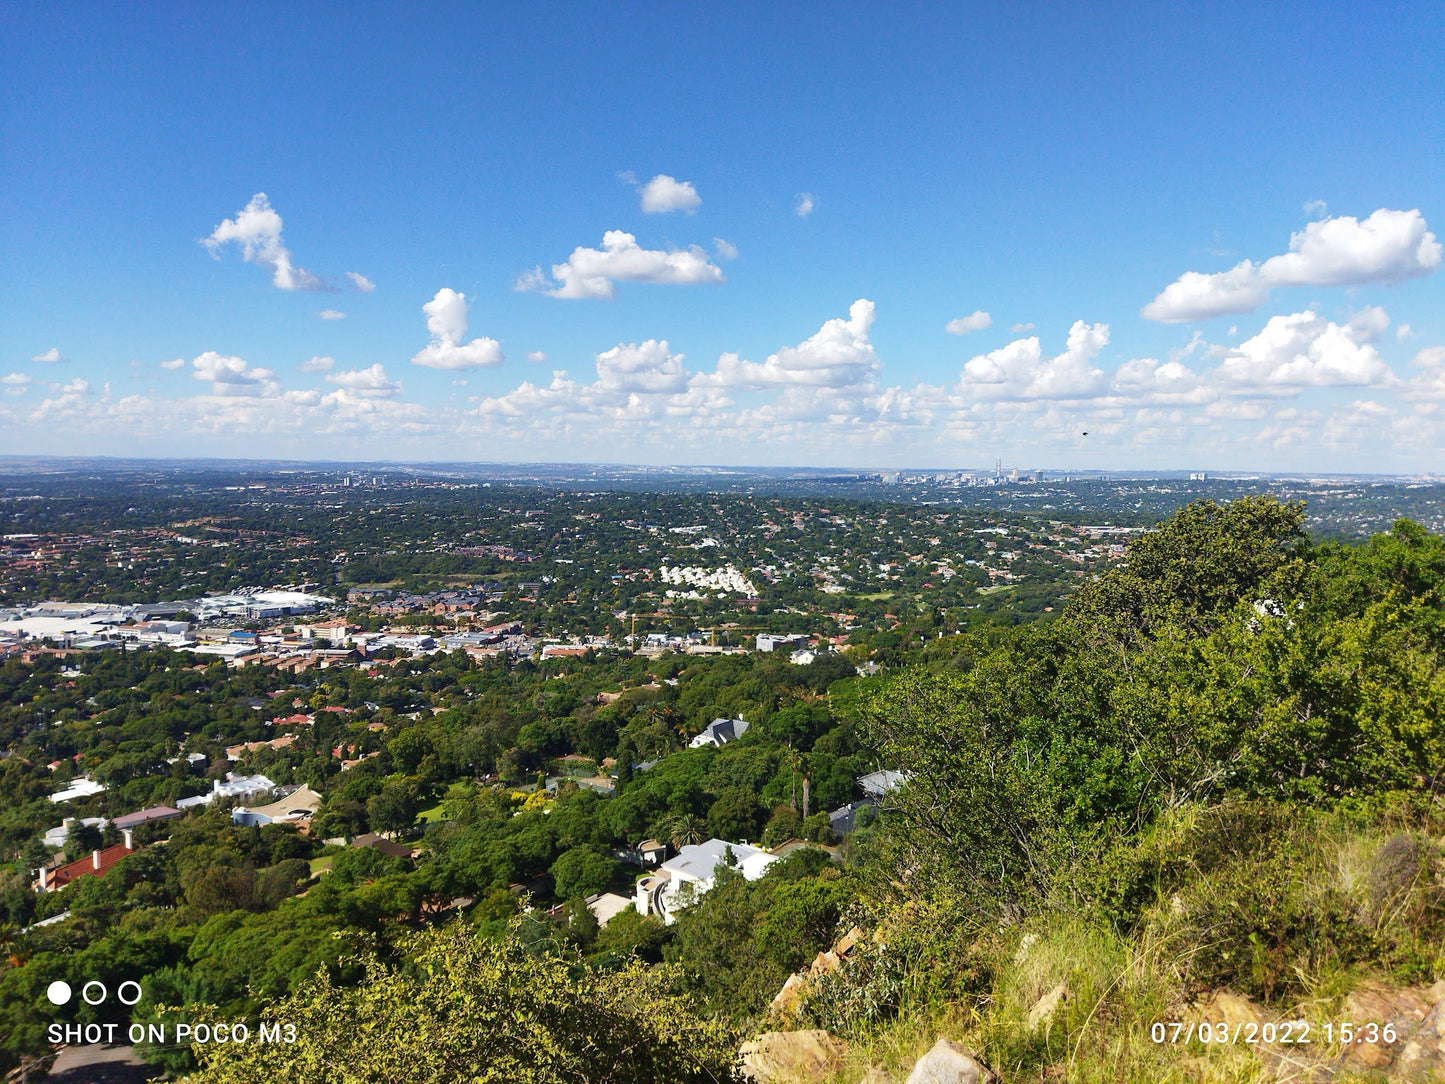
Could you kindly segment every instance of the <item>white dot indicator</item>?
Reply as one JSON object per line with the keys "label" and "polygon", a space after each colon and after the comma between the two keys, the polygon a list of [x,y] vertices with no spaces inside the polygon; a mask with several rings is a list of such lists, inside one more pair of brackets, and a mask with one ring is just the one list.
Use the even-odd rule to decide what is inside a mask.
{"label": "white dot indicator", "polygon": [[60,1006],[69,1003],[72,997],[72,990],[69,984],[62,980],[57,980],[50,983],[47,989],[47,998],[53,1005]]}

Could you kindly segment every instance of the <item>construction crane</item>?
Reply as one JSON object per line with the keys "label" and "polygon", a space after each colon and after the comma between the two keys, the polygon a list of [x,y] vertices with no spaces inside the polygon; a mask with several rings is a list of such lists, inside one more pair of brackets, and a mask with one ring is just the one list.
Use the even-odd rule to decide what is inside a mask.
{"label": "construction crane", "polygon": [[[661,612],[643,613],[634,612],[630,614],[631,620],[631,632],[630,639],[635,650],[637,643],[637,622],[639,618],[694,622],[694,615],[682,614],[673,614]],[[625,614],[619,616],[630,616]]]}

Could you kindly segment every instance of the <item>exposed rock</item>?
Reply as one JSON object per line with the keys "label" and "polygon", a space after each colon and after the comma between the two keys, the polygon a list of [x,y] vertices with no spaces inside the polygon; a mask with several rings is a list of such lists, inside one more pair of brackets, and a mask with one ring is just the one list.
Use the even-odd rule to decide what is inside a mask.
{"label": "exposed rock", "polygon": [[801,972],[790,975],[770,1004],[770,1011],[776,1014],[788,1014],[795,1010],[807,984],[807,980]]}
{"label": "exposed rock", "polygon": [[1264,1022],[1265,1014],[1249,997],[1228,991],[1216,991],[1197,1004],[1196,1010],[1202,1020],[1211,1023],[1224,1023],[1230,1025],[1258,1025]]}
{"label": "exposed rock", "polygon": [[934,1046],[916,1062],[905,1084],[997,1084],[998,1077],[981,1062],[966,1048],[945,1038],[940,1038]]}
{"label": "exposed rock", "polygon": [[843,1065],[849,1047],[843,1040],[823,1030],[765,1033],[744,1044],[740,1050],[744,1077],[759,1084],[806,1084],[838,1071]]}
{"label": "exposed rock", "polygon": [[1070,997],[1067,985],[1060,983],[1043,995],[1030,1010],[1027,1017],[1027,1025],[1030,1031],[1036,1030],[1041,1026],[1049,1023],[1060,1005]]}
{"label": "exposed rock", "polygon": [[1395,1064],[1397,1069],[1410,1078],[1417,1079],[1445,1078],[1445,1002],[1434,1006],[1415,1029],[1401,1050]]}
{"label": "exposed rock", "polygon": [[790,976],[771,1002],[770,1011],[779,1015],[786,1015],[795,1011],[806,992],[808,979],[839,970],[849,955],[865,937],[863,930],[856,925],[840,938],[831,950],[819,952],[807,969]]}
{"label": "exposed rock", "polygon": [[1347,996],[1344,1002],[1342,1018],[1360,1024],[1375,1022],[1382,1025],[1388,1022],[1408,1022],[1412,1024],[1423,1018],[1430,1004],[1419,990],[1411,989],[1391,989],[1375,984],[1363,984]]}
{"label": "exposed rock", "polygon": [[876,1067],[871,1067],[864,1075],[859,1082],[859,1084],[894,1084],[893,1078],[884,1070]]}
{"label": "exposed rock", "polygon": [[817,954],[809,970],[809,975],[816,976],[826,972],[836,971],[840,968],[842,960],[838,953],[834,951],[826,951]]}
{"label": "exposed rock", "polygon": [[[1340,1017],[1355,1025],[1356,1035],[1345,1056],[1351,1063],[1372,1069],[1383,1069],[1391,1066],[1404,1045],[1405,1038],[1415,1031],[1429,1009],[1429,1004],[1421,991],[1413,989],[1390,989],[1374,984],[1366,984],[1356,989],[1345,1000]],[[1390,1042],[1383,1030],[1386,1025],[1393,1025],[1395,1040]]]}

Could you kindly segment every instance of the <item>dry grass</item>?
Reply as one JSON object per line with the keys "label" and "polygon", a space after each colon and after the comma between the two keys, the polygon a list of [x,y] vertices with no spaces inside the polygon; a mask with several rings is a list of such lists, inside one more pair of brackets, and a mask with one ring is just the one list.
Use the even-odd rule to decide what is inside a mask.
{"label": "dry grass", "polygon": [[[943,1034],[976,1050],[1008,1084],[1252,1084],[1309,1079],[1309,1058],[1330,1056],[1325,1048],[1303,1052],[1298,1067],[1280,1057],[1290,1053],[1239,1046],[1170,1045],[1153,1042],[1152,1024],[1186,1015],[1186,983],[1196,956],[1219,949],[1198,936],[1209,928],[1190,925],[1216,891],[1242,883],[1236,878],[1219,886],[1205,876],[1155,901],[1130,937],[1081,916],[1064,916],[1008,930],[977,950],[989,954],[990,989],[969,1004],[905,1008],[899,1021],[854,1033],[849,1067],[828,1084],[857,1084],[870,1069],[882,1069],[893,1084],[902,1084],[915,1059]],[[1393,901],[1378,919],[1358,921],[1387,927],[1395,942],[1418,945],[1411,978],[1386,958],[1348,959],[1330,952],[1301,952],[1294,962],[1288,998],[1274,1006],[1283,1015],[1315,1020],[1334,1019],[1347,996],[1364,981],[1404,982],[1445,975],[1445,945],[1429,938],[1435,920],[1413,919]],[[1399,850],[1399,831],[1325,815],[1291,842],[1300,861],[1298,891],[1306,902],[1343,899],[1365,917],[1372,892],[1379,893],[1380,859],[1392,837]],[[1028,1027],[1029,1009],[1060,983],[1070,992],[1047,1025]],[[1185,813],[1167,831],[1187,834],[1198,823]],[[1433,877],[1445,877],[1445,865],[1436,842]],[[1346,1073],[1332,1078],[1339,1084],[1371,1077]]]}

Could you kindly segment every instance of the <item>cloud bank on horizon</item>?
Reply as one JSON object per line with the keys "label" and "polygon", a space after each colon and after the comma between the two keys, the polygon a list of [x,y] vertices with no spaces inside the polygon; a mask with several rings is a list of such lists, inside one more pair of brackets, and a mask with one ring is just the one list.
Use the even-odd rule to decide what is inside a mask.
{"label": "cloud bank on horizon", "polygon": [[[52,382],[22,370],[0,377],[0,417],[12,431],[62,427],[79,432],[160,436],[266,435],[279,448],[321,438],[432,457],[483,458],[500,446],[540,458],[617,458],[620,448],[685,461],[745,461],[728,450],[761,449],[769,461],[959,458],[1025,433],[1043,458],[1076,450],[1082,432],[1136,451],[1238,445],[1250,455],[1311,445],[1340,451],[1381,438],[1422,457],[1438,451],[1445,410],[1445,346],[1427,345],[1393,365],[1381,351],[1415,336],[1380,305],[1354,303],[1349,292],[1325,305],[1319,292],[1396,284],[1438,272],[1443,248],[1420,211],[1379,208],[1363,218],[1327,215],[1322,205],[1279,255],[1213,272],[1186,271],[1139,310],[1144,322],[1187,325],[1254,313],[1287,288],[1311,287],[1318,295],[1304,306],[1267,315],[1246,331],[1197,328],[1164,358],[1133,354],[1111,324],[1077,319],[1067,328],[1036,335],[1032,321],[1015,323],[1006,342],[956,358],[952,379],[889,383],[874,335],[880,306],[862,296],[806,334],[755,361],[726,349],[712,363],[689,366],[667,337],[615,343],[593,352],[586,377],[556,367],[547,380],[525,377],[509,387],[457,398],[467,380],[453,379],[446,400],[408,399],[387,366],[404,361],[421,370],[499,369],[507,359],[498,337],[468,334],[473,298],[445,285],[420,306],[430,339],[410,356],[341,366],[328,354],[278,367],[212,349],[154,363],[161,372],[187,370],[202,390],[188,396],[177,385],[133,395],[81,378]],[[616,301],[619,286],[720,286],[728,282],[716,260],[737,258],[737,248],[717,237],[712,255],[699,245],[646,247],[630,231],[606,230],[600,248],[577,246],[565,261],[522,273],[512,288],[558,299]],[[283,292],[337,289],[298,264],[282,238],[283,221],[263,192],[201,241],[218,258],[233,247]],[[643,214],[692,213],[702,206],[694,184],[659,173],[637,189]],[[940,324],[949,337],[977,336],[995,327],[992,314],[980,308]],[[57,345],[29,357],[40,368],[70,363]],[[549,353],[519,344],[524,367],[547,363]],[[368,277],[345,273],[354,294],[374,292]],[[313,379],[313,386],[288,386],[280,367]],[[812,213],[813,197],[804,193],[793,208],[799,218]],[[322,322],[339,321],[348,314],[323,308]]]}

